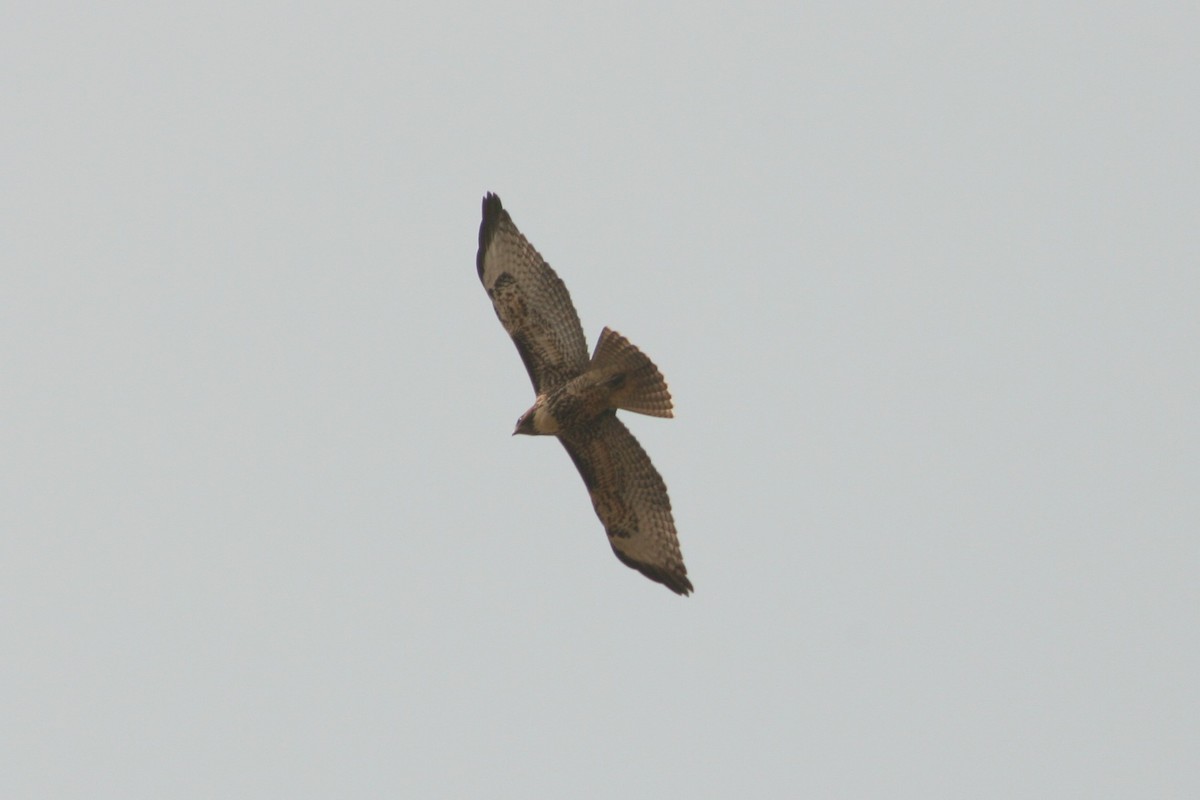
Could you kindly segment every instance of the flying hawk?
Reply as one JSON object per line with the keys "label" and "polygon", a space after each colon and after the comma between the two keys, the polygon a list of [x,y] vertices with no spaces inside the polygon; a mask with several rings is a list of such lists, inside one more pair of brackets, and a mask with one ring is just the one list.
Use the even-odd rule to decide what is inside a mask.
{"label": "flying hawk", "polygon": [[693,591],[682,558],[665,483],[636,439],[616,416],[616,408],[659,417],[672,417],[672,402],[666,383],[654,363],[617,332],[604,327],[590,360],[582,327],[564,283],[518,230],[497,195],[489,193],[483,198],[477,265],[478,274],[500,320],[514,342],[530,376],[536,396],[535,404],[519,418],[514,434],[557,436],[580,473],[617,559],[682,596]]}

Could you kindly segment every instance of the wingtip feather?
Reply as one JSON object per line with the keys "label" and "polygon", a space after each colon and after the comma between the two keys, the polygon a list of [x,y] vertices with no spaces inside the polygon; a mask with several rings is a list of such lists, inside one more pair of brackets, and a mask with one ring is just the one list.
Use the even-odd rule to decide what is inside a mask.
{"label": "wingtip feather", "polygon": [[482,199],[482,208],[481,223],[479,233],[479,247],[477,253],[477,273],[482,281],[484,270],[484,261],[487,250],[497,229],[507,214],[498,195],[488,191]]}
{"label": "wingtip feather", "polygon": [[689,596],[694,590],[693,585],[687,576],[685,567],[680,571],[673,571],[667,568],[636,561],[623,553],[613,545],[612,549],[617,558],[625,565],[639,572],[649,579],[665,586],[672,591],[682,596]]}

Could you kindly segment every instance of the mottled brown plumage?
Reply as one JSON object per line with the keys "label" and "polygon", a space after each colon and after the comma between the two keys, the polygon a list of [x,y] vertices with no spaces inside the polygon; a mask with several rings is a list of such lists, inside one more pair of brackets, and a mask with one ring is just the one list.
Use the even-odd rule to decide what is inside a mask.
{"label": "mottled brown plumage", "polygon": [[484,196],[476,269],[499,318],[513,340],[531,378],[536,396],[534,405],[519,419],[515,433],[558,436],[580,473],[618,560],[684,596],[693,590],[683,563],[665,484],[643,449],[615,414],[618,408],[659,417],[672,417],[672,401],[662,374],[645,355],[617,332],[604,328],[590,360],[579,319],[563,282],[515,226],[495,194]]}

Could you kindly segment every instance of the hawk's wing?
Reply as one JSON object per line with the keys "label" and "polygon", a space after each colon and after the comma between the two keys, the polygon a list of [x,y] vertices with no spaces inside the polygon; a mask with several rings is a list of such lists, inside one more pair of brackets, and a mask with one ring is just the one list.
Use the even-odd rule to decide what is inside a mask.
{"label": "hawk's wing", "polygon": [[614,553],[623,563],[680,594],[686,595],[693,590],[682,557],[665,484],[640,444],[612,411],[607,411],[591,424],[577,430],[561,433],[559,438],[579,470],[588,489],[597,515],[604,526]]}
{"label": "hawk's wing", "polygon": [[493,304],[498,317],[516,345],[538,394],[585,371],[588,363],[586,340],[576,311],[564,283],[519,231],[495,194],[489,193],[483,198],[477,267],[479,276]]}

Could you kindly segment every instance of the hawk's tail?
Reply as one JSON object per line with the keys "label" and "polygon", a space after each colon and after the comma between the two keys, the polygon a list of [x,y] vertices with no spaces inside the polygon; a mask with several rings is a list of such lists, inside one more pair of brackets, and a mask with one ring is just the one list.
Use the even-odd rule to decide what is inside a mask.
{"label": "hawk's tail", "polygon": [[671,396],[665,381],[658,369],[639,349],[618,333],[606,327],[601,334],[590,363],[589,371],[597,371],[599,380],[611,388],[609,406],[647,415],[669,418],[673,416]]}

